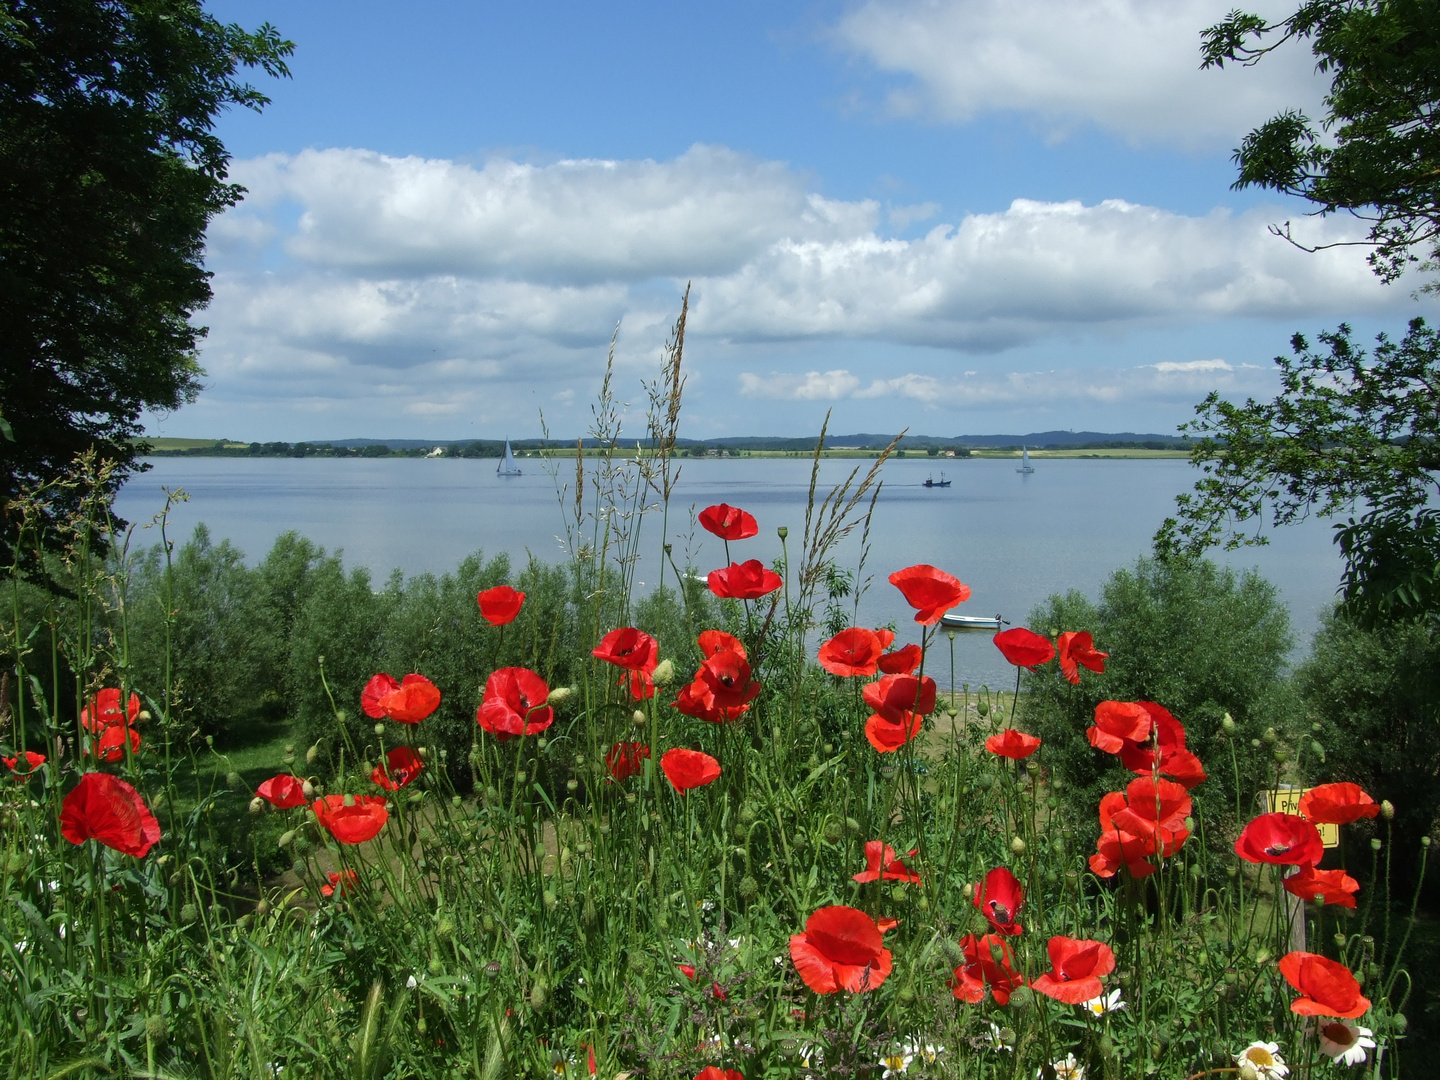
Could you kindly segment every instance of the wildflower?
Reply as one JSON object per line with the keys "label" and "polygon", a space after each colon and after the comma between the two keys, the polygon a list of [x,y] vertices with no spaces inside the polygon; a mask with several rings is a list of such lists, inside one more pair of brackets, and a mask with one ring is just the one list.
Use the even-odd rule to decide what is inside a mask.
{"label": "wildflower", "polygon": [[320,824],[341,844],[357,844],[370,840],[378,834],[389,818],[384,798],[373,796],[350,796],[330,794],[312,803],[312,810]]}
{"label": "wildflower", "polygon": [[649,746],[641,742],[621,741],[615,743],[607,753],[605,759],[606,766],[612,778],[618,782],[641,771],[643,760],[649,758],[651,753]]}
{"label": "wildflower", "polygon": [[865,686],[862,693],[865,703],[877,714],[892,723],[900,723],[905,713],[929,714],[935,708],[937,692],[936,684],[933,678],[898,674],[885,676]]}
{"label": "wildflower", "polygon": [[1057,936],[1049,940],[1046,948],[1053,968],[1033,980],[1031,985],[1034,990],[1067,1004],[1081,1004],[1099,996],[1102,991],[1101,977],[1112,972],[1115,967],[1114,954],[1108,946],[1098,941]]}
{"label": "wildflower", "polygon": [[[1078,1063],[1073,1053],[1069,1053],[1064,1059],[1052,1061],[1050,1066],[1056,1080],[1084,1080],[1086,1073],[1084,1066]],[[1037,1077],[1042,1077],[1045,1070],[1037,1070]]]}
{"label": "wildflower", "polygon": [[1242,1080],[1280,1080],[1288,1075],[1289,1070],[1279,1052],[1278,1044],[1273,1042],[1254,1041],[1243,1052],[1233,1056]]}
{"label": "wildflower", "polygon": [[390,719],[400,723],[415,724],[432,714],[441,702],[441,693],[429,679],[420,674],[408,674],[400,683],[384,672],[372,677],[361,692],[362,710],[369,716],[379,719]]}
{"label": "wildflower", "polygon": [[1018,913],[1024,904],[1024,894],[1020,882],[1008,868],[998,867],[988,872],[983,883],[973,891],[973,904],[980,910],[995,932],[1004,936],[1014,936],[1023,932],[1023,926],[1015,920]]}
{"label": "wildflower", "polygon": [[744,600],[758,599],[780,588],[784,582],[779,574],[767,568],[758,560],[753,559],[709,572],[707,579],[708,588],[716,597]]}
{"label": "wildflower", "polygon": [[877,660],[878,671],[884,674],[913,674],[920,664],[923,657],[922,651],[919,645],[911,643],[898,650],[884,653]]}
{"label": "wildflower", "polygon": [[652,672],[658,664],[658,644],[650,635],[634,627],[623,627],[609,631],[592,652],[594,657],[626,670]]}
{"label": "wildflower", "polygon": [[915,622],[928,626],[939,622],[946,612],[969,598],[971,590],[955,577],[928,564],[918,564],[892,573],[888,580],[901,591],[909,605],[916,609]]}
{"label": "wildflower", "polygon": [[721,775],[721,767],[716,759],[702,752],[681,748],[672,748],[661,756],[661,769],[677,792],[683,794],[694,788],[710,784]]}
{"label": "wildflower", "polygon": [[698,636],[697,641],[702,657],[707,660],[721,650],[728,650],[736,652],[742,657],[749,658],[746,649],[740,639],[724,631],[712,629],[701,632]]}
{"label": "wildflower", "polygon": [[722,503],[704,508],[697,516],[698,523],[709,532],[726,541],[746,539],[758,535],[758,523],[752,515],[744,510]]}
{"label": "wildflower", "polygon": [[761,691],[761,685],[751,678],[751,669],[745,656],[733,650],[723,648],[706,659],[698,671],[696,681],[703,682],[713,702],[713,707],[726,710],[748,705]]}
{"label": "wildflower", "polygon": [[139,716],[141,703],[137,695],[132,692],[128,697],[124,713],[120,708],[121,691],[117,688],[106,688],[99,691],[81,711],[81,723],[84,728],[92,733],[100,733],[103,729],[112,725],[128,726],[136,722]]}
{"label": "wildflower", "polygon": [[1288,983],[1302,995],[1291,1003],[1291,1011],[1301,1015],[1321,1016],[1351,1019],[1361,1016],[1370,1008],[1370,1001],[1361,994],[1359,983],[1346,965],[1317,954],[1296,951],[1280,958],[1279,968]]}
{"label": "wildflower", "polygon": [[1167,709],[1155,702],[1142,701],[1137,703],[1149,713],[1152,721],[1151,730],[1142,743],[1126,740],[1118,752],[1122,763],[1128,769],[1141,775],[1159,773],[1170,777],[1188,789],[1192,789],[1207,777],[1200,760],[1186,748],[1186,737],[1184,727]]}
{"label": "wildflower", "polygon": [[727,708],[721,707],[716,703],[715,696],[704,679],[697,679],[683,686],[672,704],[675,709],[683,714],[714,723],[730,722],[738,719],[750,709],[749,703]]}
{"label": "wildflower", "polygon": [[[919,875],[899,858],[891,846],[878,840],[866,842],[865,849],[867,864],[866,870],[852,876],[855,882],[871,882],[879,880],[894,880],[918,884],[921,880]],[[912,858],[918,853],[918,849],[914,849],[907,853],[907,858]]]}
{"label": "wildflower", "polygon": [[884,753],[896,751],[919,732],[923,718],[920,714],[911,712],[902,712],[900,721],[893,722],[878,714],[872,715],[867,719],[865,730],[866,738],[877,752]]}
{"label": "wildflower", "polygon": [[342,896],[347,895],[358,885],[359,880],[357,872],[353,869],[347,869],[342,872],[328,872],[327,877],[327,884],[321,886],[320,892],[323,896],[330,897],[339,891]]}
{"label": "wildflower", "polygon": [[1057,648],[1061,673],[1072,684],[1078,685],[1080,681],[1078,666],[1083,666],[1094,672],[1103,674],[1105,670],[1105,661],[1109,654],[1094,649],[1092,636],[1088,631],[1060,633],[1057,643]]}
{"label": "wildflower", "polygon": [[1158,868],[1148,860],[1157,855],[1163,858],[1173,855],[1190,836],[1184,821],[1192,809],[1192,802],[1182,786],[1172,781],[1141,777],[1129,784],[1125,793],[1106,793],[1099,805],[1100,832],[1096,852],[1089,861],[1092,872],[1101,877],[1112,877],[1123,863],[1134,878],[1144,878]]}
{"label": "wildflower", "polygon": [[883,983],[891,971],[892,961],[890,950],[884,948],[881,930],[867,914],[854,908],[836,905],[819,908],[809,916],[803,933],[790,936],[790,954],[799,974],[810,989],[821,994],[833,993],[843,989],[858,993],[874,989]]}
{"label": "wildflower", "polygon": [[46,760],[45,756],[32,751],[25,751],[13,757],[6,757],[0,758],[0,762],[9,770],[12,779],[19,781],[28,780]]}
{"label": "wildflower", "polygon": [[1284,889],[1305,901],[1313,900],[1325,904],[1332,904],[1351,909],[1357,907],[1354,895],[1359,889],[1359,883],[1340,869],[1324,871],[1317,870],[1312,866],[1306,866],[1283,880]]}
{"label": "wildflower", "polygon": [[632,701],[638,702],[654,698],[656,691],[656,685],[650,673],[644,670],[624,671],[616,684],[627,688]]}
{"label": "wildflower", "polygon": [[1024,984],[1023,976],[1013,968],[1013,956],[1005,937],[989,933],[977,939],[974,934],[966,934],[959,943],[965,963],[953,970],[952,993],[957,998],[973,1004],[983,1001],[987,987],[998,1005],[1008,1005],[1013,989]]}
{"label": "wildflower", "polygon": [[882,1056],[878,1064],[883,1068],[882,1077],[901,1076],[908,1072],[909,1066],[914,1059],[915,1055],[908,1047],[902,1046]]}
{"label": "wildflower", "polygon": [[407,785],[418,776],[425,766],[423,761],[409,746],[399,746],[389,751],[384,762],[376,766],[371,775],[372,781],[387,791],[397,790]]}
{"label": "wildflower", "polygon": [[870,676],[876,673],[883,650],[879,636],[874,631],[864,628],[851,628],[842,631],[823,644],[818,652],[818,662],[825,671],[841,677]]}
{"label": "wildflower", "polygon": [[1054,658],[1056,654],[1055,646],[1050,640],[1024,627],[1016,627],[996,634],[993,639],[994,643],[1008,662],[1015,666],[1028,668],[1032,670]]}
{"label": "wildflower", "polygon": [[1372,1030],[1343,1020],[1336,1019],[1313,1027],[1306,1027],[1307,1036],[1312,1033],[1317,1037],[1320,1052],[1331,1058],[1335,1063],[1353,1067],[1364,1063],[1368,1057],[1366,1051],[1376,1047]]}
{"label": "wildflower", "polygon": [[114,724],[104,728],[94,746],[94,750],[97,760],[105,762],[117,762],[125,757],[125,745],[128,740],[131,754],[138,753],[142,742],[139,733],[134,729],[121,724]]}
{"label": "wildflower", "polygon": [[1309,821],[1297,815],[1276,812],[1258,816],[1247,824],[1235,842],[1234,850],[1242,859],[1254,863],[1312,866],[1320,861],[1323,855],[1323,841],[1316,827]]}
{"label": "wildflower", "polygon": [[507,625],[517,617],[522,607],[526,594],[516,590],[507,585],[500,585],[480,592],[477,596],[477,602],[482,616],[493,626]]}
{"label": "wildflower", "polygon": [[303,782],[297,777],[287,774],[278,774],[272,778],[261,783],[256,790],[256,795],[270,803],[278,809],[289,809],[302,805],[308,801],[303,788]]}
{"label": "wildflower", "polygon": [[1095,707],[1094,724],[1086,730],[1087,738],[1095,748],[1111,754],[1119,754],[1127,742],[1138,743],[1149,737],[1153,721],[1149,712],[1143,705],[1137,702],[1102,701]]}
{"label": "wildflower", "polygon": [[549,687],[539,675],[523,667],[500,668],[488,677],[481,703],[477,712],[477,721],[480,727],[504,739],[517,735],[532,735],[544,730],[554,722],[554,712],[548,705]]}
{"label": "wildflower", "polygon": [[1003,732],[987,738],[985,745],[988,752],[1014,760],[1021,760],[1033,754],[1043,742],[1040,738],[1028,735],[1013,729],[1007,729]]}
{"label": "wildflower", "polygon": [[723,1070],[715,1066],[707,1066],[699,1072],[693,1080],[744,1080],[743,1074],[736,1070],[727,1069]]}
{"label": "wildflower", "polygon": [[1080,1007],[1086,1009],[1092,1014],[1098,1017],[1109,1013],[1123,1010],[1127,1007],[1122,998],[1122,991],[1119,987],[1111,990],[1108,994],[1104,993],[1080,1003]]}
{"label": "wildflower", "polygon": [[1317,824],[1349,824],[1361,818],[1375,818],[1380,812],[1381,806],[1357,784],[1345,782],[1320,785],[1302,794],[1297,809],[1298,814]]}
{"label": "wildflower", "polygon": [[146,806],[138,791],[125,781],[106,773],[92,772],[83,775],[78,784],[63,799],[60,817],[61,834],[71,843],[78,845],[89,839],[95,839],[111,849],[142,858],[161,837],[159,823]]}

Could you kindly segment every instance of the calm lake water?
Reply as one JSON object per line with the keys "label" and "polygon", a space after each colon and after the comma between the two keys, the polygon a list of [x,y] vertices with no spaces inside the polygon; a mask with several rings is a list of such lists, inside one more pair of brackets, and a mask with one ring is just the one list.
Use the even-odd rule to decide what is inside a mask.
{"label": "calm lake water", "polygon": [[[1001,615],[1018,625],[1050,594],[1076,588],[1094,599],[1109,574],[1148,552],[1153,532],[1197,474],[1185,460],[1037,460],[1034,474],[1019,475],[1013,460],[946,461],[947,490],[921,486],[941,468],[932,458],[888,462],[871,532],[870,588],[861,603],[861,621],[873,627],[893,619],[902,629],[902,641],[919,640],[911,609],[883,578],[895,568],[929,562],[957,575],[974,590],[961,612]],[[183,540],[200,521],[257,563],[280,533],[292,529],[344,557],[347,566],[367,566],[378,584],[396,567],[408,574],[449,572],[471,551],[560,561],[562,516],[554,480],[534,460],[522,460],[522,477],[498,478],[494,460],[161,458],[121,491],[116,509],[132,522],[147,521],[163,507],[162,487],[183,488],[192,498],[173,512],[171,537]],[[797,559],[811,472],[809,459],[685,459],[672,505],[671,533],[686,532],[688,512],[719,501],[741,506],[758,517],[761,536],[732,545],[732,557],[771,560],[780,552],[775,527],[789,526],[792,557]],[[1270,546],[1217,556],[1237,568],[1254,567],[1276,584],[1291,612],[1300,656],[1339,583],[1340,565],[1327,523],[1310,521],[1275,532]],[[1014,672],[982,632],[956,635],[957,680],[1008,687]],[[696,529],[692,560],[702,573],[725,563],[721,542]],[[660,535],[658,514],[647,520],[639,580],[653,583]],[[821,462],[821,493],[848,475],[856,462],[834,459]],[[841,549],[842,565],[854,566],[859,553],[858,533]],[[677,562],[686,541],[675,537]]]}

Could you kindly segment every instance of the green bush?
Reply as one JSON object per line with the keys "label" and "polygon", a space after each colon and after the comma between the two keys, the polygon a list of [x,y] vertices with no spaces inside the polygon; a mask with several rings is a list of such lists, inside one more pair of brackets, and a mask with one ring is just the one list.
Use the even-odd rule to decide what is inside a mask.
{"label": "green bush", "polygon": [[[1059,677],[1051,665],[1027,679],[1032,717],[1038,717],[1036,732],[1047,742],[1047,761],[1062,782],[1080,789],[1065,805],[1092,808],[1105,791],[1118,790],[1133,776],[1111,756],[1091,748],[1080,734],[1092,721],[1095,705],[1104,700],[1151,700],[1167,707],[1186,728],[1188,748],[1200,758],[1210,779],[1196,791],[1196,804],[1212,832],[1252,813],[1256,792],[1272,782],[1279,766],[1265,732],[1272,727],[1280,737],[1295,728],[1298,707],[1287,674],[1287,657],[1292,641],[1287,613],[1274,586],[1252,571],[1238,574],[1206,560],[1158,561],[1142,557],[1133,568],[1117,570],[1104,585],[1097,605],[1076,591],[1053,596],[1030,615],[1029,627],[1042,634],[1089,629],[1098,648],[1110,654],[1104,675],[1081,669],[1081,684],[1073,686]],[[1236,724],[1232,737],[1221,729],[1226,712]]]}

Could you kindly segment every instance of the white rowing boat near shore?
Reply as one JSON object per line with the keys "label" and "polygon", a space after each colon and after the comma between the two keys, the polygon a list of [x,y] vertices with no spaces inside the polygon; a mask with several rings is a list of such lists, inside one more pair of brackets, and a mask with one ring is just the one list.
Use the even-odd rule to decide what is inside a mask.
{"label": "white rowing boat near shore", "polygon": [[948,629],[999,630],[1003,624],[1001,617],[998,613],[993,617],[951,614],[946,613],[941,619],[941,625]]}

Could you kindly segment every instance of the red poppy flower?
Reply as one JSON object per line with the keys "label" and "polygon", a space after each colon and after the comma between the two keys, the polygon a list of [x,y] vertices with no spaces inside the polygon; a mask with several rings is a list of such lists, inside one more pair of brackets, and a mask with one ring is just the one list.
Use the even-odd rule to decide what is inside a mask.
{"label": "red poppy flower", "polygon": [[1078,667],[1083,666],[1092,671],[1103,674],[1105,669],[1104,663],[1109,654],[1094,649],[1092,635],[1087,631],[1063,633],[1059,635],[1057,646],[1061,673],[1070,683],[1078,685],[1080,680]]}
{"label": "red poppy flower", "polygon": [[320,892],[324,896],[329,897],[335,894],[338,890],[342,896],[350,894],[358,885],[359,880],[358,873],[353,869],[347,869],[342,872],[331,872],[327,873],[328,883],[321,886]]}
{"label": "red poppy flower", "polygon": [[1139,743],[1149,737],[1153,721],[1149,712],[1143,705],[1137,702],[1102,701],[1095,707],[1095,723],[1087,729],[1086,734],[1092,746],[1107,753],[1118,754],[1125,746],[1126,742]]}
{"label": "red poppy flower", "polygon": [[1277,812],[1260,815],[1247,824],[1234,844],[1234,850],[1241,858],[1254,863],[1289,865],[1315,865],[1323,856],[1323,841],[1316,826],[1306,819],[1297,815]]}
{"label": "red poppy flower", "polygon": [[700,632],[697,641],[703,659],[707,659],[724,649],[736,652],[743,657],[749,658],[746,650],[740,639],[724,631],[712,629]]}
{"label": "red poppy flower", "polygon": [[113,724],[104,728],[95,743],[94,752],[98,760],[105,762],[115,762],[125,759],[125,745],[128,739],[131,754],[138,753],[142,741],[138,731],[122,724]]}
{"label": "red poppy flower", "polygon": [[363,711],[373,718],[387,718],[400,723],[413,724],[418,723],[433,713],[441,701],[441,693],[427,677],[417,674],[408,674],[398,684],[392,676],[382,673],[372,677],[362,691],[361,702]]}
{"label": "red poppy flower", "polygon": [[646,671],[625,671],[615,685],[626,688],[632,701],[638,702],[651,699],[655,696],[656,690],[654,682],[650,673]]}
{"label": "red poppy flower", "polygon": [[1332,904],[1351,909],[1357,907],[1354,895],[1359,889],[1359,883],[1340,869],[1324,871],[1317,870],[1312,866],[1305,866],[1283,880],[1284,889],[1305,901],[1316,901],[1325,904]]}
{"label": "red poppy flower", "polygon": [[499,585],[483,591],[477,594],[477,601],[481,614],[491,625],[498,626],[507,625],[517,617],[523,605],[526,593],[515,590],[507,585]]}
{"label": "red poppy flower", "polygon": [[1339,782],[1320,785],[1304,793],[1299,801],[1297,812],[1315,824],[1349,824],[1361,818],[1374,818],[1379,812],[1380,807],[1359,785],[1347,782]]}
{"label": "red poppy flower", "polygon": [[[852,876],[855,882],[869,882],[885,879],[919,884],[921,879],[917,872],[906,865],[890,845],[874,840],[866,843],[865,848],[867,869]],[[913,849],[904,857],[912,858],[918,853],[918,849]]]}
{"label": "red poppy flower", "polygon": [[1013,956],[1007,941],[1003,936],[987,934],[977,939],[974,934],[967,934],[958,942],[966,963],[953,971],[952,994],[958,999],[974,1004],[982,1001],[988,988],[997,1004],[1003,1006],[1009,1003],[1011,993],[1016,987],[1024,985],[1025,979],[1013,966]]}
{"label": "red poppy flower", "polygon": [[914,620],[922,625],[935,625],[947,611],[969,598],[971,590],[952,575],[927,564],[918,564],[892,573],[888,580],[901,591],[909,605],[917,610]]}
{"label": "red poppy flower", "polygon": [[933,678],[908,675],[887,675],[865,686],[862,693],[865,703],[873,710],[891,723],[899,723],[906,713],[928,714],[935,709],[937,691],[936,684]]}
{"label": "red poppy flower", "polygon": [[808,987],[819,994],[833,993],[843,989],[858,993],[875,989],[883,983],[891,971],[892,959],[890,951],[884,947],[882,934],[876,923],[865,912],[846,906],[834,905],[818,909],[808,917],[804,932],[790,937],[790,953],[797,970]]}
{"label": "red poppy flower", "polygon": [[879,628],[875,632],[880,641],[882,649],[889,649],[895,640],[896,636],[895,632],[886,628]]}
{"label": "red poppy flower", "polygon": [[877,752],[886,753],[895,751],[919,733],[923,719],[921,714],[905,712],[900,722],[893,722],[878,714],[872,715],[867,719],[865,730],[866,738]]}
{"label": "red poppy flower", "polygon": [[716,704],[715,697],[708,684],[701,678],[683,686],[672,704],[675,709],[684,714],[713,723],[722,723],[737,720],[749,710],[750,704],[745,704],[729,708],[722,708]]}
{"label": "red poppy flower", "polygon": [[612,778],[616,781],[622,781],[632,775],[639,773],[643,767],[643,761],[650,757],[651,752],[648,745],[642,742],[622,741],[614,744],[606,754],[605,763]]}
{"label": "red poppy flower", "polygon": [[284,810],[297,807],[308,801],[303,789],[303,781],[293,775],[279,774],[263,782],[256,788],[256,794],[269,802],[278,809]]}
{"label": "red poppy flower", "polygon": [[1279,960],[1279,968],[1283,976],[1302,996],[1291,1003],[1291,1011],[1301,1015],[1326,1016],[1351,1019],[1363,1015],[1370,1007],[1370,1001],[1361,995],[1359,984],[1350,970],[1342,964],[1320,955],[1306,952],[1291,952]]}
{"label": "red poppy flower", "polygon": [[518,735],[533,735],[548,728],[554,721],[553,709],[546,704],[550,692],[546,682],[528,668],[508,667],[493,672],[488,678],[477,715],[478,726],[504,739]]}
{"label": "red poppy flower", "polygon": [[4,764],[11,774],[11,778],[20,781],[27,781],[46,760],[45,756],[32,751],[25,751],[16,756],[0,758],[0,763]]}
{"label": "red poppy flower", "polygon": [[758,535],[758,523],[752,515],[741,509],[723,503],[705,508],[697,516],[698,523],[709,532],[726,541],[746,539]]}
{"label": "red poppy flower", "polygon": [[85,729],[93,733],[101,732],[106,726],[133,724],[139,715],[141,704],[137,695],[132,692],[128,698],[125,711],[121,713],[120,704],[121,691],[117,688],[106,688],[99,691],[96,695],[81,712],[81,722]]}
{"label": "red poppy flower", "polygon": [[1154,836],[1161,833],[1176,833],[1185,829],[1185,819],[1191,812],[1194,804],[1184,786],[1169,780],[1142,776],[1128,783],[1125,794],[1125,806],[1114,811],[1111,819],[1113,826],[1134,836]]}
{"label": "red poppy flower", "polygon": [[1144,741],[1124,740],[1119,753],[1122,764],[1131,771],[1141,774],[1161,773],[1170,777],[1190,790],[1207,777],[1200,760],[1185,747],[1185,732],[1183,726],[1167,709],[1155,702],[1143,701],[1137,703],[1150,714],[1152,726]]}
{"label": "red poppy flower", "polygon": [[626,670],[653,672],[658,662],[658,645],[653,637],[635,627],[623,627],[609,631],[591,654],[597,658]]}
{"label": "red poppy flower", "polygon": [[676,791],[683,794],[694,788],[710,784],[721,775],[721,767],[716,759],[702,752],[681,748],[672,748],[661,756],[661,768]]}
{"label": "red poppy flower", "polygon": [[699,1072],[693,1080],[744,1080],[743,1074],[737,1070],[727,1069],[723,1070],[715,1066],[707,1066]]}
{"label": "red poppy flower", "polygon": [[1042,743],[1042,739],[1011,729],[1007,729],[1000,734],[990,736],[984,743],[988,752],[1014,760],[1020,760],[1026,758],[1035,752]]}
{"label": "red poppy flower", "polygon": [[1035,990],[1066,1004],[1079,1004],[1100,996],[1103,991],[1100,977],[1111,973],[1115,968],[1115,957],[1109,946],[1097,941],[1056,936],[1049,940],[1046,948],[1053,968],[1032,981],[1030,985]]}
{"label": "red poppy flower", "polygon": [[754,600],[773,592],[784,584],[779,574],[767,568],[758,560],[751,559],[743,563],[732,563],[729,567],[715,570],[709,573],[707,581],[710,590],[717,598],[730,598],[742,600]]}
{"label": "red poppy flower", "polygon": [[1018,667],[1034,668],[1054,658],[1056,654],[1055,646],[1050,640],[1023,627],[1018,627],[996,634],[992,640],[1008,662]]}
{"label": "red poppy flower", "polygon": [[830,639],[820,647],[818,658],[819,664],[825,671],[841,677],[868,676],[875,674],[883,649],[878,635],[872,630],[857,627],[844,630]]}
{"label": "red poppy flower", "polygon": [[747,660],[742,654],[729,650],[721,650],[707,659],[697,673],[697,681],[704,683],[713,699],[714,707],[722,709],[731,709],[748,704],[761,692],[761,685],[750,678],[751,670]]}
{"label": "red poppy flower", "polygon": [[877,669],[884,674],[913,674],[920,665],[924,654],[918,644],[911,643],[895,651],[882,654],[877,661]]}
{"label": "red poppy flower", "polygon": [[424,761],[409,746],[400,746],[389,751],[384,762],[376,766],[371,775],[372,781],[387,791],[397,790],[407,785],[419,775],[425,767]]}
{"label": "red poppy flower", "polygon": [[374,838],[389,820],[384,797],[358,795],[352,796],[332,794],[317,800],[312,805],[312,809],[320,824],[329,831],[336,840],[344,844],[358,844]]}
{"label": "red poppy flower", "polygon": [[110,848],[135,857],[143,857],[161,837],[159,823],[144,803],[138,791],[125,781],[106,773],[93,772],[82,775],[78,785],[64,797],[60,818],[61,833],[70,843],[79,845],[88,839],[95,839]]}
{"label": "red poppy flower", "polygon": [[1192,804],[1182,785],[1166,780],[1155,781],[1150,777],[1142,777],[1130,783],[1125,793],[1109,793],[1102,797],[1099,806],[1100,830],[1096,854],[1091,856],[1089,862],[1092,872],[1101,877],[1112,877],[1123,864],[1136,879],[1154,873],[1158,866],[1149,861],[1153,856],[1170,857],[1188,840],[1189,832],[1184,823]]}
{"label": "red poppy flower", "polygon": [[1024,893],[1020,882],[1008,868],[998,867],[988,872],[984,881],[974,892],[973,903],[979,909],[996,933],[1005,936],[1014,936],[1023,932],[1023,926],[1015,919],[1024,904]]}

